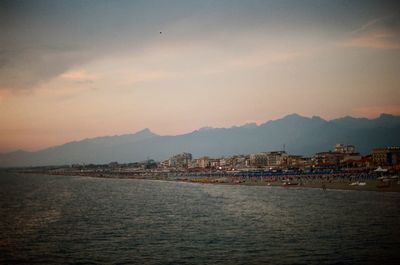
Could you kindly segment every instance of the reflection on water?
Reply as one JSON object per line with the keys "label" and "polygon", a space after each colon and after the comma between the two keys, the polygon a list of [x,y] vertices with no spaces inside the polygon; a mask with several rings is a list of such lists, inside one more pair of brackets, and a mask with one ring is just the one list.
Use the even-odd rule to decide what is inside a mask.
{"label": "reflection on water", "polygon": [[1,221],[0,230],[0,263],[90,263],[197,264],[251,264],[260,263],[283,264],[317,264],[324,263],[371,264],[396,263],[400,260],[397,251],[400,246],[400,194],[391,193],[327,191],[315,189],[284,189],[277,187],[230,186],[154,181],[32,175],[4,175],[0,176]]}

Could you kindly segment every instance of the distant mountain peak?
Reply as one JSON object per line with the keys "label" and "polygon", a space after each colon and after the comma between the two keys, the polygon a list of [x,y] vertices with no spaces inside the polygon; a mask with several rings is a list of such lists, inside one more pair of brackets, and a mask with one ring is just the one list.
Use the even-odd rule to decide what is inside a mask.
{"label": "distant mountain peak", "polygon": [[381,113],[379,117],[380,118],[392,118],[396,116],[394,115],[385,113]]}
{"label": "distant mountain peak", "polygon": [[249,123],[247,123],[241,126],[241,127],[246,128],[254,128],[258,127],[257,123],[253,122]]}
{"label": "distant mountain peak", "polygon": [[202,127],[197,130],[199,131],[208,131],[213,129],[215,128],[208,126],[204,126],[206,127]]}
{"label": "distant mountain peak", "polygon": [[296,113],[292,113],[292,114],[287,115],[280,119],[296,118],[308,118],[303,116],[302,116]]}
{"label": "distant mountain peak", "polygon": [[189,152],[198,157],[206,155],[212,157],[228,156],[234,154],[247,154],[275,150],[285,145],[289,147],[288,152],[310,156],[316,152],[330,149],[337,143],[343,142],[355,145],[358,151],[363,154],[370,152],[373,148],[381,146],[395,146],[400,145],[400,116],[382,113],[378,118],[373,119],[345,117],[327,121],[317,116],[307,117],[294,113],[281,118],[258,125],[254,123],[228,128],[220,128],[204,127],[191,133],[166,137],[157,135],[148,128],[129,134],[100,137],[71,142],[58,146],[48,148],[35,152],[27,152],[19,151],[4,154],[0,154],[0,167],[9,166],[56,165],[79,163],[107,163],[111,161],[126,162],[142,161],[149,157],[156,160],[162,160],[181,152]]}
{"label": "distant mountain peak", "polygon": [[6,153],[8,154],[23,154],[30,153],[30,152],[23,150],[19,149],[11,152]]}
{"label": "distant mountain peak", "polygon": [[149,128],[144,128],[146,129],[143,129],[133,134],[138,135],[152,135],[156,136],[158,134],[153,133]]}
{"label": "distant mountain peak", "polygon": [[311,117],[302,116],[302,115],[296,113],[292,113],[292,114],[287,115],[280,119],[278,120],[293,120],[300,119],[304,120],[305,119],[309,119],[316,120],[325,121],[324,119],[319,116],[315,115],[314,115]]}
{"label": "distant mountain peak", "polygon": [[324,119],[319,116],[315,115],[311,117],[314,121],[315,120],[326,121]]}

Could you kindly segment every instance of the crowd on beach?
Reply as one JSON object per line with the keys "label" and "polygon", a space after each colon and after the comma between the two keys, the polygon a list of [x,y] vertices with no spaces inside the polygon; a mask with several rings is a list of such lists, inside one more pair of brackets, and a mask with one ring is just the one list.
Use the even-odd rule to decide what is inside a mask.
{"label": "crowd on beach", "polygon": [[332,172],[334,173],[300,174],[283,174],[254,176],[242,174],[231,175],[185,176],[178,177],[177,180],[189,182],[202,183],[214,183],[219,184],[223,183],[228,184],[240,184],[278,186],[319,187],[323,189],[329,188],[346,189],[354,189],[379,190],[384,188],[391,191],[400,191],[400,184],[399,177],[396,175],[385,174],[374,172],[362,172],[358,173],[344,172]]}

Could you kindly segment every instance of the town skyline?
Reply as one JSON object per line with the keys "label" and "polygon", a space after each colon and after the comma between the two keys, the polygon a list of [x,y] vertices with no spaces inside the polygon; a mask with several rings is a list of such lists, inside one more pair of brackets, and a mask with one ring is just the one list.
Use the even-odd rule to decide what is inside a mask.
{"label": "town skyline", "polygon": [[286,150],[293,154],[311,155],[319,151],[327,150],[337,143],[352,143],[357,146],[360,153],[364,155],[370,152],[374,148],[400,145],[398,136],[400,132],[400,117],[388,114],[383,114],[374,119],[345,117],[328,121],[316,116],[306,117],[295,114],[291,114],[279,119],[271,120],[261,124],[247,124],[225,128],[218,128],[204,127],[181,135],[163,135],[157,134],[148,129],[144,129],[128,134],[87,138],[80,140],[72,141],[33,152],[20,151],[0,154],[0,166],[60,165],[78,163],[93,164],[106,163],[113,161],[124,163],[135,161],[140,161],[150,158],[157,160],[162,160],[173,154],[183,152],[191,152],[195,157],[202,156],[210,156],[210,157],[262,152],[269,150]]}

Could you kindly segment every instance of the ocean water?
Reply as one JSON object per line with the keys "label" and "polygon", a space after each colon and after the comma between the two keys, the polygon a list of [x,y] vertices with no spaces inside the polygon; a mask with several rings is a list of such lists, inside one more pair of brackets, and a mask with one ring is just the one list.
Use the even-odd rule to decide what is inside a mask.
{"label": "ocean water", "polygon": [[215,185],[157,181],[60,176],[1,174],[0,181],[1,222],[0,227],[0,264],[7,264],[400,264],[400,193],[369,192],[270,187]]}

